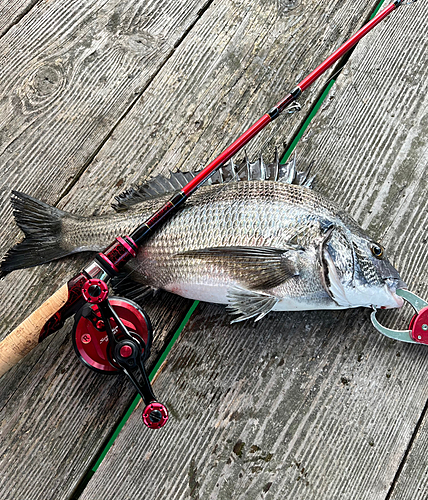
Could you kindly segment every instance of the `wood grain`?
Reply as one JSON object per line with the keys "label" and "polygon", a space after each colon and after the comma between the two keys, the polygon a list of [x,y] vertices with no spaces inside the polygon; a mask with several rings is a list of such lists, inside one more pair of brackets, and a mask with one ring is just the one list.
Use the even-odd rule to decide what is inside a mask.
{"label": "wood grain", "polygon": [[15,25],[35,6],[40,0],[2,0],[0,3],[0,37],[4,35],[7,31]]}
{"label": "wood grain", "polygon": [[[54,204],[82,172],[104,140],[173,52],[175,47],[197,19],[207,0],[189,0],[178,3],[149,1],[90,0],[65,4],[59,1],[42,2],[29,12],[15,28],[0,39],[1,66],[0,82],[0,215],[5,225],[12,221],[12,211],[8,201],[11,189],[25,191]],[[19,234],[10,227],[4,227],[0,250],[2,254]]]}
{"label": "wood grain", "polygon": [[[2,252],[20,237],[12,218],[8,198],[11,189],[21,189],[55,204],[80,174],[105,139],[200,15],[206,3],[194,1],[176,3],[142,2],[75,2],[71,4],[51,1],[42,3],[28,14],[0,40],[0,56],[2,64],[0,91],[0,124],[1,244]],[[1,499],[69,498],[132,401],[136,391],[121,377],[101,377],[80,366],[71,346],[70,319],[61,333],[37,346],[26,358],[0,380],[0,434],[1,462],[0,495]],[[0,326],[2,338],[51,295],[66,278],[76,273],[88,260],[87,255],[35,269],[13,273],[0,283],[0,301],[2,308]],[[162,294],[146,306],[155,323],[156,337],[150,368],[186,313],[190,302]],[[87,176],[86,188],[76,195],[83,210],[87,198],[96,199],[99,208],[106,204],[102,184]],[[117,166],[113,164],[105,169],[106,174]]]}
{"label": "wood grain", "polygon": [[[386,499],[428,398],[425,376],[428,359],[428,347],[402,344],[380,336],[370,325],[368,311],[359,310],[336,312],[272,314],[259,323],[230,325],[222,307],[202,305],[171,352],[154,385],[171,409],[172,419],[162,433],[142,434],[136,410],[82,496],[82,500],[135,498],[144,488],[144,496],[169,499],[193,498],[238,499]],[[414,292],[427,295],[426,208],[426,185],[424,174],[428,148],[426,52],[428,12],[425,4],[416,4],[400,10],[359,45],[297,151],[302,164],[315,160],[319,188],[358,218],[362,225],[385,244],[391,258]],[[424,439],[413,462],[421,461],[413,489],[410,480],[415,467],[408,468],[406,498],[425,498],[416,489],[422,485]],[[381,320],[402,327],[412,314],[407,308],[402,313],[387,311]]]}
{"label": "wood grain", "polygon": [[[352,32],[371,12],[372,2],[353,3],[333,2],[323,4],[309,0],[301,2],[290,1],[250,4],[246,1],[220,2],[211,6],[165,66],[127,117],[117,128],[111,141],[107,142],[88,168],[88,174],[110,187],[111,200],[117,192],[116,184],[126,187],[141,179],[141,168],[147,168],[151,174],[175,169],[190,170],[204,166],[291,89],[301,78],[318,64]],[[288,119],[286,115],[275,121],[253,141],[247,149],[251,156],[257,156],[261,151],[271,158],[275,144],[281,147],[296,131],[304,118],[302,114]],[[83,177],[68,195],[64,206],[71,210],[80,210],[74,194],[84,187]],[[325,78],[308,91],[302,101],[307,110],[319,94]],[[103,170],[114,161],[118,167],[116,176],[107,178]],[[87,208],[96,210],[96,202],[88,200]],[[320,18],[330,19],[328,25],[319,22]]]}
{"label": "wood grain", "polygon": [[390,498],[392,500],[424,500],[428,497],[427,463],[428,429],[427,431],[428,422],[426,414],[416,434],[408,455],[405,460],[403,469],[398,476]]}
{"label": "wood grain", "polygon": [[[1,378],[0,405],[0,466],[3,471],[0,478],[0,498],[7,500],[58,499],[69,499],[102,448],[135,397],[135,389],[122,375],[101,375],[89,370],[78,361],[71,343],[70,322],[59,333],[40,344],[18,365]],[[153,368],[162,348],[169,340],[184,317],[189,306],[189,301],[172,299],[170,295],[164,294],[145,304],[145,309],[152,320],[155,335],[151,358],[147,364],[148,371]]]}
{"label": "wood grain", "polygon": [[285,498],[308,499],[384,499],[401,457],[428,394],[425,384],[415,384],[414,379],[424,375],[428,358],[428,351],[420,346],[414,348],[382,338],[370,329],[367,311],[304,313],[274,313],[261,323],[230,325],[222,306],[199,306],[196,314],[168,357],[165,367],[155,381],[155,390],[162,394],[172,418],[161,433],[142,434],[138,407],[82,496],[82,500],[135,498],[144,486],[145,495],[161,499],[202,498],[230,499]]}

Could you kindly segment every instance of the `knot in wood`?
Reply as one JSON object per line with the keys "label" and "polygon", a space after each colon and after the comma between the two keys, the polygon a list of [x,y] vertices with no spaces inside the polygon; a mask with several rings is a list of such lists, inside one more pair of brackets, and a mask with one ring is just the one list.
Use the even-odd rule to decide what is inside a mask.
{"label": "knot in wood", "polygon": [[63,65],[57,61],[53,62],[49,61],[38,66],[27,76],[18,92],[25,112],[29,113],[47,106],[57,99],[62,93],[67,83],[66,72]]}

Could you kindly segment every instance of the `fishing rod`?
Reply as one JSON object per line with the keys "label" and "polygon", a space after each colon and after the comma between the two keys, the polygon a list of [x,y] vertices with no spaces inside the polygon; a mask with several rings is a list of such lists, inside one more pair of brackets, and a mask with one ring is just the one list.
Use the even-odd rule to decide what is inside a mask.
{"label": "fishing rod", "polygon": [[152,329],[149,318],[137,304],[127,299],[115,297],[109,298],[108,281],[118,275],[130,258],[135,258],[140,247],[161,224],[165,222],[190,195],[218,168],[226,162],[265,127],[285,110],[294,111],[301,108],[296,101],[300,95],[390,13],[403,4],[405,0],[396,0],[379,13],[299,83],[281,100],[239,137],[187,184],[173,195],[165,204],[128,236],[118,237],[102,252],[98,253],[90,263],[78,274],[74,276],[10,333],[0,344],[0,376],[16,364],[41,341],[62,327],[66,319],[74,314],[73,344],[78,357],[89,368],[102,373],[125,373],[143,399],[145,406],[142,417],[145,424],[152,429],[163,427],[168,419],[167,407],[157,401],[143,364],[149,357],[152,340]]}

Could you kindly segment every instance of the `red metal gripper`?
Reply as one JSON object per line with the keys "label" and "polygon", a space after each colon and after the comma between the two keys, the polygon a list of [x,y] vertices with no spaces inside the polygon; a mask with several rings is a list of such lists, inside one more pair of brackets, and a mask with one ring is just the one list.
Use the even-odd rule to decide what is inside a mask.
{"label": "red metal gripper", "polygon": [[419,311],[419,313],[414,315],[410,323],[409,328],[411,332],[411,336],[414,341],[423,344],[428,344],[428,305]]}

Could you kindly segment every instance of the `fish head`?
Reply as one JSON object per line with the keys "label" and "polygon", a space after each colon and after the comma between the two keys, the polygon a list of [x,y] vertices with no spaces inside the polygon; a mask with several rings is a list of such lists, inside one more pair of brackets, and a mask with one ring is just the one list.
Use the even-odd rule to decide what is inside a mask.
{"label": "fish head", "polygon": [[385,249],[362,231],[352,231],[346,228],[332,227],[327,231],[321,246],[321,255],[324,283],[327,291],[332,299],[341,307],[373,307],[385,309],[401,307],[405,301],[395,293],[398,288],[407,288],[406,284],[402,281],[397,270],[392,265],[387,258]]}

